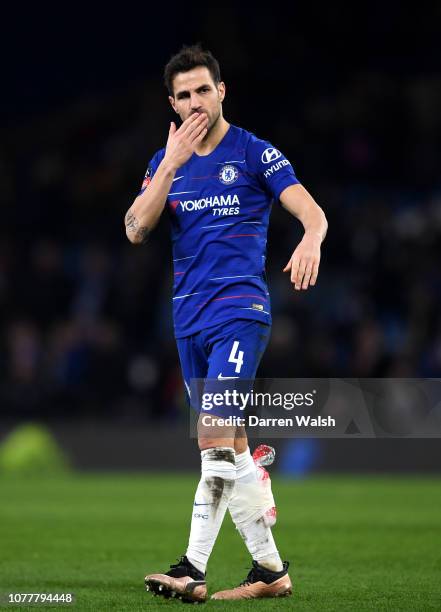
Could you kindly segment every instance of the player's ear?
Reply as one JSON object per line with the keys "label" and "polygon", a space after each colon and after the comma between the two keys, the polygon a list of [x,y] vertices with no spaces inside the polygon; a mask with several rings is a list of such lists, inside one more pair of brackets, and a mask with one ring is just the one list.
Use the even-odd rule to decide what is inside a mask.
{"label": "player's ear", "polygon": [[174,97],[170,96],[168,98],[171,105],[174,111],[178,114],[178,112],[176,108],[175,101]]}
{"label": "player's ear", "polygon": [[220,82],[218,86],[218,89],[220,102],[223,102],[226,92],[226,87],[224,82]]}

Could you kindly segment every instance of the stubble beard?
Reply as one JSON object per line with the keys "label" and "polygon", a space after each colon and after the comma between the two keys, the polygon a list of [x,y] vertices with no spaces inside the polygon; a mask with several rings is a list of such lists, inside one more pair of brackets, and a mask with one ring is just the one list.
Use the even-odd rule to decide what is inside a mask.
{"label": "stubble beard", "polygon": [[221,114],[220,110],[219,110],[216,117],[210,125],[210,120],[207,127],[207,133],[205,137],[205,139],[208,135],[218,123],[220,119],[221,115]]}

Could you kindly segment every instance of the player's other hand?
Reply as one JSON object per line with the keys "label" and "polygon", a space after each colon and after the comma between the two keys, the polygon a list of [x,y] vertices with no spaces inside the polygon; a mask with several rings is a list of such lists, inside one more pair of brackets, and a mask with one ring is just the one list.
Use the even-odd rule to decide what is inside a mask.
{"label": "player's other hand", "polygon": [[321,239],[316,235],[308,235],[306,232],[303,238],[293,253],[289,261],[282,272],[290,272],[290,279],[293,284],[295,290],[306,290],[309,285],[314,286],[317,279],[320,261],[320,253]]}
{"label": "player's other hand", "polygon": [[188,161],[198,145],[207,134],[208,118],[205,113],[193,113],[181,125],[178,130],[174,122],[170,124],[169,132],[164,159],[176,170]]}

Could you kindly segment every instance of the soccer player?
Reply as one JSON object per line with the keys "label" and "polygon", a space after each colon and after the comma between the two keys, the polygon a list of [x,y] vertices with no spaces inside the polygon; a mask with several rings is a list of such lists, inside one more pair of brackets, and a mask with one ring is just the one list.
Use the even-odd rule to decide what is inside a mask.
{"label": "soccer player", "polygon": [[[299,182],[289,161],[270,143],[226,121],[221,110],[226,91],[217,61],[210,52],[197,45],[184,48],[169,61],[164,73],[170,104],[183,122],[179,128],[171,122],[166,146],[155,154],[149,163],[140,192],[125,216],[126,235],[133,244],[144,244],[166,208],[170,220],[173,248],[174,276],[173,303],[175,336],[185,384],[189,397],[191,379],[253,379],[269,338],[271,322],[270,303],[265,274],[267,230],[272,202],[277,200],[304,225],[305,233],[284,267],[295,290],[305,290],[316,283],[319,268],[321,244],[327,231],[327,222],[323,211]],[[213,594],[213,599],[242,599],[291,595],[292,586],[288,573],[288,563],[281,560],[271,530],[271,510],[274,506],[271,490],[261,478],[250,451],[244,427],[217,426],[213,415],[212,428],[198,426],[198,440],[201,453],[201,478],[195,494],[188,547],[185,555],[165,573],[148,575],[145,579],[146,589],[167,597],[175,596],[192,603],[207,600],[206,566],[227,508],[252,557],[252,567],[246,579],[240,586]]]}

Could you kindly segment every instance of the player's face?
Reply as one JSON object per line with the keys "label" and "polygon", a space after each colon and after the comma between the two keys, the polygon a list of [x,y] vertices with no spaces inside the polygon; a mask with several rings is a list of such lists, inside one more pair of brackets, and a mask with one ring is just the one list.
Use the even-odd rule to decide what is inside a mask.
{"label": "player's face", "polygon": [[187,72],[179,73],[173,78],[173,89],[174,97],[170,96],[169,100],[173,108],[183,121],[189,117],[192,113],[205,113],[208,117],[208,131],[210,131],[222,115],[222,102],[225,96],[225,85],[222,81],[216,86],[207,67],[197,67]]}

